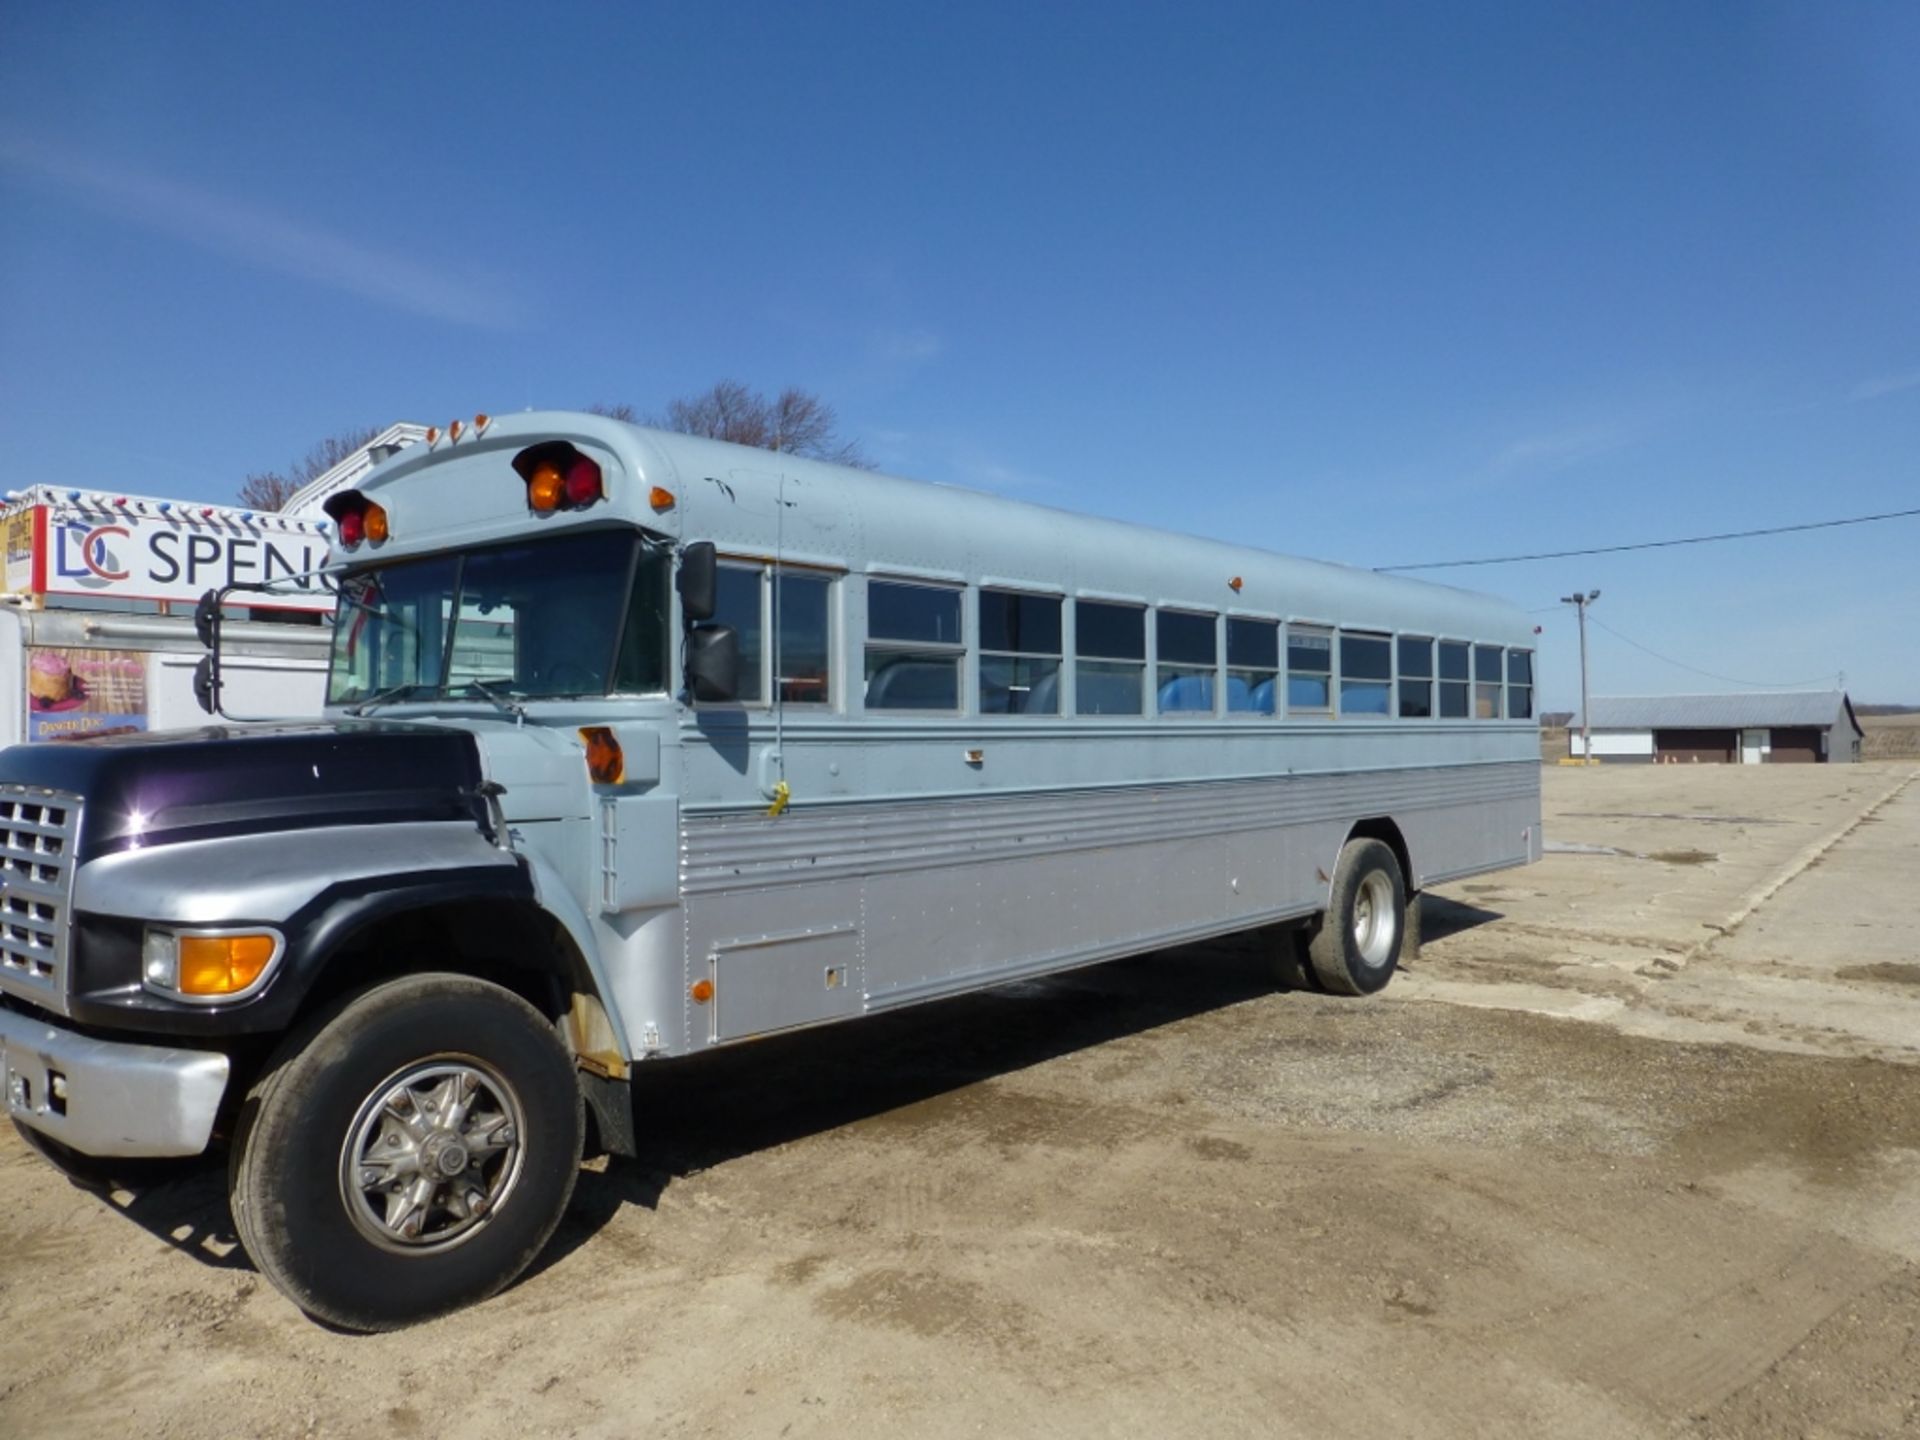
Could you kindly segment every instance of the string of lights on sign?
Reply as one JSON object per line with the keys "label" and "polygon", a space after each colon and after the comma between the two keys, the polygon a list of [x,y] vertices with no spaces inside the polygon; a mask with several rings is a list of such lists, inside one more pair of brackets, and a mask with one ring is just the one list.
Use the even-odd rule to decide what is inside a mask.
{"label": "string of lights on sign", "polygon": [[37,486],[22,490],[5,491],[4,500],[7,507],[41,505],[64,506],[84,515],[134,515],[160,520],[219,526],[241,526],[279,532],[325,535],[332,529],[330,522],[323,519],[302,520],[274,513],[95,491]]}

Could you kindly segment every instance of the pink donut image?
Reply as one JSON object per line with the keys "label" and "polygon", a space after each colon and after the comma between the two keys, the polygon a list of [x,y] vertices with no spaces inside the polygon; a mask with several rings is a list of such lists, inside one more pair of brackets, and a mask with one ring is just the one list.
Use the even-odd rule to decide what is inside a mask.
{"label": "pink donut image", "polygon": [[33,654],[29,666],[29,691],[31,700],[36,706],[45,707],[60,703],[72,698],[74,691],[74,679],[69,662],[61,655],[48,651],[40,651]]}

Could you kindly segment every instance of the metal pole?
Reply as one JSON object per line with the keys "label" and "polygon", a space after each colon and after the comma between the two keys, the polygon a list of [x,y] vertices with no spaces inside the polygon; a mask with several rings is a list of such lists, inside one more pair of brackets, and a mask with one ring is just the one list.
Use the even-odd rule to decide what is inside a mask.
{"label": "metal pole", "polygon": [[1582,696],[1583,743],[1583,764],[1592,765],[1590,709],[1585,613],[1588,597],[1581,595],[1576,597],[1576,605],[1579,623]]}
{"label": "metal pole", "polygon": [[1562,603],[1575,604],[1579,625],[1581,677],[1582,763],[1590,765],[1594,762],[1591,750],[1591,728],[1585,612],[1588,605],[1599,598],[1600,592],[1597,588],[1590,592],[1578,592],[1562,598]]}

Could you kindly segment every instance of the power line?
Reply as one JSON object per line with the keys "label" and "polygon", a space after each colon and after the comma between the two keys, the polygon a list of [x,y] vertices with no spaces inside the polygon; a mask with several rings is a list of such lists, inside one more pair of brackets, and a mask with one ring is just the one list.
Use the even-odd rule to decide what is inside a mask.
{"label": "power line", "polygon": [[1920,507],[1855,517],[1681,538],[1498,557],[1375,567],[1377,573],[1467,567],[1586,556],[1691,545],[1825,529],[1919,516]]}
{"label": "power line", "polygon": [[1591,623],[1647,655],[1683,670],[1718,681],[1760,689],[1792,690],[1825,683],[1835,677],[1822,676],[1817,679],[1790,683],[1760,682],[1724,676],[1685,664],[1660,653],[1626,636],[1590,614]]}

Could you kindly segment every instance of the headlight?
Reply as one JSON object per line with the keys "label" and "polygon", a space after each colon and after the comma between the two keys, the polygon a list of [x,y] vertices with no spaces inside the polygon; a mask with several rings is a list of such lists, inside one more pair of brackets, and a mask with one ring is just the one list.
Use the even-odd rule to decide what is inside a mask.
{"label": "headlight", "polygon": [[147,988],[173,998],[205,1003],[242,998],[262,988],[284,950],[284,940],[278,931],[265,928],[224,930],[147,928],[143,948],[143,978]]}

